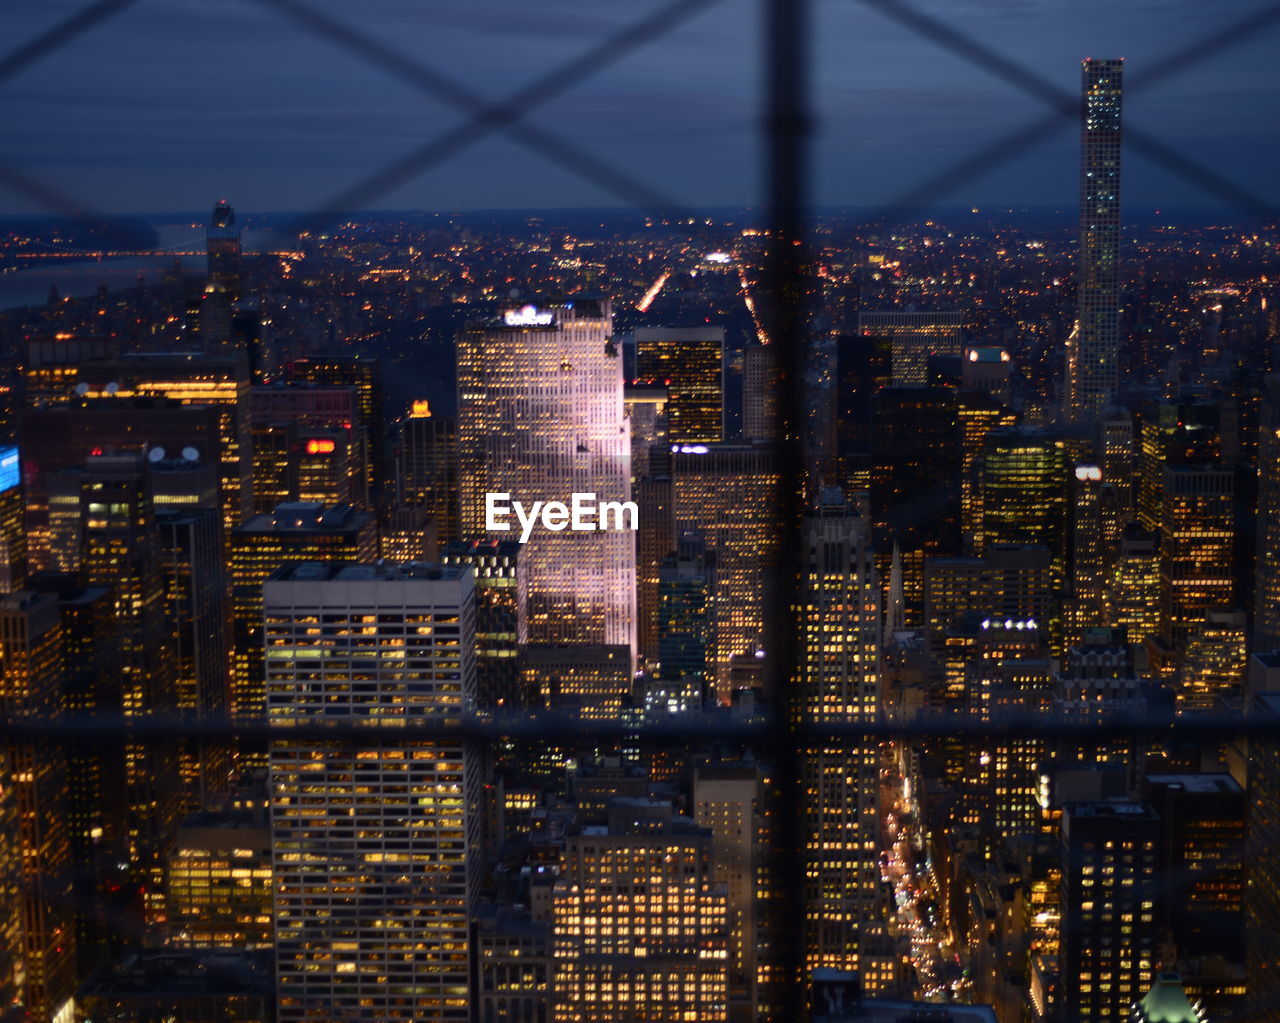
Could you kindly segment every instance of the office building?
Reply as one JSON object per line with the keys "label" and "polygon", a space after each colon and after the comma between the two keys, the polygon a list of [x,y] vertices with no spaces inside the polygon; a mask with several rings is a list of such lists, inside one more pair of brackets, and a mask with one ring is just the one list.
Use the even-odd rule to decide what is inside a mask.
{"label": "office building", "polygon": [[477,540],[469,542],[455,541],[443,546],[440,561],[446,565],[469,566],[474,573],[476,611],[475,640],[477,709],[490,714],[499,708],[511,709],[524,705],[527,695],[521,687],[518,659],[519,647],[527,640],[527,594],[521,566],[523,547],[516,541]]}
{"label": "office building", "polygon": [[[50,738],[11,739],[5,744],[9,773],[0,778],[0,787],[13,786],[17,813],[17,834],[11,837],[19,854],[17,882],[21,907],[20,996],[29,1021],[60,1023],[70,1019],[76,979],[76,934],[72,897],[72,861],[67,807],[68,785],[66,750]],[[0,711],[7,722],[34,719],[60,718],[66,713],[59,608],[54,596],[24,590],[0,599]]]}
{"label": "office building", "polygon": [[924,387],[930,385],[929,363],[931,359],[961,357],[963,313],[956,311],[885,310],[860,312],[858,316],[858,333],[864,337],[882,339],[888,341],[892,363],[892,385],[900,387]]}
{"label": "office building", "polygon": [[[50,506],[50,488],[59,472],[83,467],[88,459],[106,454],[147,453],[159,449],[162,457],[178,457],[215,464],[222,463],[218,409],[207,405],[184,405],[175,400],[149,397],[104,397],[27,409],[22,416],[24,443],[22,455],[30,570],[74,571],[78,566],[79,549],[53,542],[51,521],[57,514]],[[78,517],[78,496],[63,491],[65,513]],[[224,515],[228,506],[223,492]]]}
{"label": "office building", "polygon": [[709,443],[724,440],[724,327],[637,328],[634,334],[636,352],[637,382],[667,388],[668,398],[666,405],[668,436],[672,443]]}
{"label": "office building", "polygon": [[27,573],[27,539],[24,519],[25,511],[18,448],[11,446],[0,446],[0,594],[12,593],[23,587]]}
{"label": "office building", "polygon": [[680,539],[679,548],[667,557],[659,569],[657,625],[657,659],[662,688],[672,699],[665,708],[671,712],[700,710],[706,696],[714,692],[716,656],[716,597],[718,586],[716,556],[696,534],[685,534]]}
{"label": "office building", "polygon": [[[327,504],[349,503],[370,507],[368,460],[370,456],[369,436],[360,416],[360,392],[355,386],[298,383],[253,386],[250,392],[251,420],[254,444],[255,509],[269,510],[281,501],[320,501]],[[276,502],[266,504],[273,495],[283,492]]]}
{"label": "office building", "polygon": [[1243,698],[1247,663],[1247,623],[1245,612],[1225,609],[1212,609],[1207,612],[1202,627],[1190,635],[1185,656],[1176,683],[1175,692],[1178,710],[1182,712],[1223,712],[1229,708],[1239,707]]}
{"label": "office building", "polygon": [[[868,990],[881,990],[893,982],[862,956],[878,933],[880,886],[876,837],[879,800],[879,748],[877,744],[833,739],[812,742],[803,749],[805,799],[807,878],[807,969],[828,968],[859,971]],[[880,597],[866,508],[846,500],[838,488],[827,488],[804,525],[804,608],[800,641],[801,714],[816,726],[869,724],[880,717],[879,668]]]}
{"label": "office building", "polygon": [[[195,455],[188,453],[189,443],[179,435],[169,438],[152,429],[136,440],[145,441],[152,457],[206,461],[219,466],[224,529],[229,531],[249,514],[252,497],[252,450],[249,366],[244,356],[219,356],[189,353],[138,353],[100,362],[88,362],[81,364],[76,390],[86,402],[98,398],[113,398],[116,402],[136,398],[174,401],[183,406],[205,406],[216,416],[218,448],[215,454],[207,445],[194,445]],[[94,439],[100,445],[105,438]]]}
{"label": "office building", "polygon": [[892,557],[896,546],[900,572],[902,618],[906,627],[918,627],[923,609],[924,559],[955,556],[960,553],[961,455],[960,437],[957,427],[957,396],[948,388],[894,386],[881,389],[874,398],[873,421],[875,432],[874,457],[871,469],[871,511],[875,518],[878,570],[882,582],[893,586]]}
{"label": "office building", "polygon": [[1254,629],[1254,649],[1265,650],[1280,647],[1280,560],[1274,553],[1280,550],[1280,373],[1266,377],[1258,446],[1257,547],[1255,575]]}
{"label": "office building", "polygon": [[433,414],[427,401],[415,401],[406,415],[400,419],[400,434],[397,455],[397,490],[400,501],[423,505],[435,521],[440,543],[462,540],[459,505],[457,427],[455,420]]}
{"label": "office building", "polygon": [[[1247,841],[1248,885],[1245,902],[1248,991],[1248,1019],[1262,1023],[1276,1023],[1280,1018],[1280,946],[1273,937],[1280,932],[1280,860],[1274,852],[1280,845],[1280,744],[1264,742],[1250,747],[1249,788],[1249,824]],[[1265,691],[1257,694],[1249,707],[1250,716],[1280,729],[1280,691]]]}
{"label": "office building", "polygon": [[1120,284],[1119,265],[1120,231],[1122,60],[1089,58],[1082,62],[1080,217],[1078,266],[1078,310],[1076,327],[1067,349],[1067,414],[1073,422],[1099,421],[1105,408],[1114,402],[1118,386],[1118,364],[1120,341]]}
{"label": "office building", "polygon": [[981,554],[990,544],[1041,544],[1051,551],[1055,586],[1061,591],[1066,581],[1069,520],[1068,509],[1068,467],[1064,441],[1053,433],[1029,427],[1010,427],[991,431],[986,437],[981,475],[982,537]]}
{"label": "office building", "polygon": [[270,831],[264,812],[222,810],[197,813],[183,822],[165,862],[168,915],[167,943],[174,948],[211,951],[268,950],[274,947],[273,920],[274,890]]}
{"label": "office building", "polygon": [[[169,644],[172,650],[177,708],[180,719],[194,727],[215,728],[230,722],[231,631],[221,523],[217,506],[171,510],[157,501],[155,523],[159,538],[160,562]],[[184,738],[181,750],[181,771],[189,812],[203,806],[208,796],[223,789],[231,776],[231,746],[226,740]]]}
{"label": "office building", "polygon": [[1214,465],[1190,466],[1167,466],[1163,475],[1163,504],[1160,537],[1160,566],[1162,638],[1176,653],[1184,650],[1188,638],[1202,627],[1210,610],[1234,606],[1234,553],[1235,535],[1234,474],[1228,469]]}
{"label": "office building", "polygon": [[[127,803],[125,744],[122,737],[114,741],[71,743],[66,749],[67,768],[66,811],[73,870],[73,895],[76,907],[76,944],[83,962],[91,956],[91,949],[108,940],[123,940],[128,925],[120,909],[128,890],[129,839],[127,815],[120,812]],[[60,614],[63,676],[62,687],[67,713],[87,722],[119,719],[124,713],[118,675],[120,638],[116,625],[115,601],[108,586],[83,586],[76,574],[36,573],[28,579],[28,589],[56,597]]]}
{"label": "office building", "polygon": [[750,343],[743,348],[742,423],[743,440],[750,441],[781,439],[781,422],[779,401],[781,381],[776,350],[770,345]]}
{"label": "office building", "polygon": [[125,1023],[152,1023],[157,1020],[179,1020],[199,1023],[274,1023],[270,955],[265,953],[144,949],[125,953],[94,971],[80,988],[76,1004],[86,1019]]}
{"label": "office building", "polygon": [[[108,587],[113,605],[119,657],[115,684],[119,687],[119,705],[126,719],[136,718],[143,724],[176,719],[178,708],[174,655],[166,612],[166,593],[162,551],[146,463],[141,455],[91,456],[80,474],[80,570],[88,585]],[[146,885],[152,896],[159,898],[159,863],[181,816],[183,803],[177,742],[152,739],[126,742],[124,773],[128,804],[129,862],[138,882]]]}
{"label": "office building", "polygon": [[728,945],[730,1018],[738,1018],[738,1005],[753,1015],[757,1004],[759,908],[756,890],[763,872],[761,837],[764,792],[762,770],[756,763],[702,765],[695,769],[692,790],[693,821],[711,834],[711,861],[714,881],[725,887],[729,937]]}
{"label": "office building", "polygon": [[1062,1009],[1065,1020],[1124,1020],[1154,980],[1157,962],[1157,923],[1159,818],[1149,804],[1123,800],[1068,804],[1064,807],[1061,825],[1062,857],[1061,931]]}
{"label": "office building", "polygon": [[[488,533],[486,519],[486,494],[505,493],[528,507],[535,501],[568,502],[573,493],[593,493],[599,502],[630,501],[629,442],[624,415],[622,357],[612,334],[612,312],[607,299],[578,298],[504,310],[496,320],[469,325],[458,337],[458,435],[463,535],[469,538],[514,539],[510,531]],[[631,530],[555,531],[536,527],[521,554],[526,577],[530,641],[635,645],[635,536]]]}
{"label": "office building", "polygon": [[613,1023],[624,1020],[726,1020],[728,997],[728,926],[725,889],[716,880],[711,862],[712,836],[686,819],[674,816],[670,806],[625,798],[609,805],[607,826],[589,826],[568,838],[554,890],[555,1005],[552,1018],[559,1023]]}
{"label": "office building", "polygon": [[618,645],[584,644],[528,644],[520,648],[519,662],[522,690],[539,705],[576,714],[584,720],[615,723],[621,720],[623,706],[631,700],[632,678],[628,648]]}
{"label": "office building", "polygon": [[274,866],[277,1018],[281,1022],[320,1019],[469,1021],[470,947],[468,928],[478,877],[480,783],[471,748],[462,740],[395,739],[405,724],[457,724],[474,709],[474,574],[463,566],[400,566],[310,562],[281,567],[263,587],[268,715],[272,725],[316,728],[346,722],[386,729],[384,741],[276,740],[270,746],[271,828]]}
{"label": "office building", "polygon": [[232,532],[230,540],[230,595],[233,630],[232,712],[234,721],[260,725],[266,718],[266,697],[263,683],[262,640],[262,587],[267,578],[282,565],[321,560],[349,560],[372,564],[377,558],[376,524],[373,514],[344,506],[329,508],[316,504],[289,503],[278,506],[272,514],[252,517]]}
{"label": "office building", "polygon": [[221,286],[232,300],[239,299],[242,287],[242,254],[241,235],[233,207],[225,200],[219,200],[211,213],[206,232],[207,276],[210,284]]}
{"label": "office building", "polygon": [[778,491],[781,480],[781,459],[787,456],[779,446],[763,444],[679,445],[671,456],[674,525],[678,533],[695,532],[716,552],[718,589],[716,597],[716,679],[719,698],[727,700],[729,667],[735,655],[754,655],[763,648],[766,583],[777,559],[781,519]]}
{"label": "office building", "polygon": [[351,429],[359,428],[367,453],[364,463],[366,472],[365,491],[376,498],[386,481],[385,464],[385,424],[383,410],[383,391],[380,360],[356,355],[336,355],[316,354],[287,364],[285,377],[289,384],[302,384],[323,388],[354,388],[356,396],[356,416]]}

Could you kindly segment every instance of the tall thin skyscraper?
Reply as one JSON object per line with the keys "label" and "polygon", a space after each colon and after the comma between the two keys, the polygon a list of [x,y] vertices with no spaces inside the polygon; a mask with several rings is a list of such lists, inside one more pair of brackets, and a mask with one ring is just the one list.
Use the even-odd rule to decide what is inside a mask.
{"label": "tall thin skyscraper", "polygon": [[[568,503],[575,492],[594,493],[598,502],[630,500],[629,437],[624,411],[622,354],[612,336],[612,313],[608,299],[577,298],[505,310],[497,320],[470,325],[458,337],[458,437],[463,535],[469,538],[514,539],[514,533],[486,531],[486,494],[506,493],[529,508],[536,501]],[[635,645],[635,537],[629,530],[585,531],[534,529],[522,555],[522,571],[527,571],[529,641]]]}
{"label": "tall thin skyscraper", "polygon": [[1078,314],[1076,330],[1068,344],[1067,413],[1072,422],[1089,422],[1099,419],[1104,408],[1113,402],[1118,386],[1118,355],[1120,340],[1120,287],[1118,265],[1120,226],[1122,59],[1091,59],[1082,62],[1080,213],[1078,272]]}
{"label": "tall thin skyscraper", "polygon": [[[873,991],[890,986],[893,978],[882,976],[863,956],[875,938],[880,883],[876,841],[879,782],[879,746],[856,740],[831,739],[805,749],[806,850],[809,861],[807,907],[808,966],[860,971],[865,988]],[[879,717],[879,595],[868,517],[858,505],[846,502],[838,487],[824,490],[818,509],[807,518],[804,531],[805,593],[800,678],[805,719],[818,726],[869,724]]]}
{"label": "tall thin skyscraper", "polygon": [[1254,650],[1264,651],[1280,647],[1280,559],[1276,553],[1280,548],[1280,373],[1266,377],[1258,447],[1258,511],[1256,572],[1254,618]]}
{"label": "tall thin skyscraper", "polygon": [[275,918],[278,1020],[468,1021],[469,912],[478,875],[474,869],[480,837],[478,766],[463,739],[419,740],[396,737],[408,723],[458,724],[475,703],[474,575],[467,566],[407,565],[403,566],[310,562],[284,566],[264,585],[265,643],[269,718],[273,725],[315,728],[336,721],[386,728],[383,741],[273,741],[270,753],[272,847],[276,874]]}

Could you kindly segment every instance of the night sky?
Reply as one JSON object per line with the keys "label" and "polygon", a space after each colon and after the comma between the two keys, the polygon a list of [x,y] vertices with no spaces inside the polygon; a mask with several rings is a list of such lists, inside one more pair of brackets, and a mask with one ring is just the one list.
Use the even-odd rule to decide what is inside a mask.
{"label": "night sky", "polygon": [[[193,210],[225,195],[242,211],[296,210],[322,203],[365,174],[455,125],[461,114],[251,0],[143,0],[0,85],[0,159],[103,212]],[[1078,88],[1081,57],[1126,57],[1126,119],[1273,202],[1280,202],[1274,169],[1280,157],[1279,29],[1252,37],[1144,91],[1143,71],[1261,6],[1257,0],[910,0],[1071,91]],[[759,200],[757,122],[762,44],[759,2],[724,0],[538,110],[534,123],[691,206],[738,206]],[[1046,110],[1044,105],[852,0],[815,2],[815,199],[822,204],[879,204]],[[484,97],[497,98],[524,85],[661,4],[616,0],[298,0],[335,16]],[[469,209],[619,205],[618,199],[505,139],[488,137],[443,166],[371,203],[374,208]],[[946,204],[1074,206],[1077,126],[1068,121],[1035,149],[938,200]],[[1196,191],[1131,153],[1126,155],[1125,202],[1131,211],[1206,201]],[[0,20],[6,47],[14,47],[82,6],[75,0],[6,0]],[[0,189],[0,213],[41,212],[22,196]]]}

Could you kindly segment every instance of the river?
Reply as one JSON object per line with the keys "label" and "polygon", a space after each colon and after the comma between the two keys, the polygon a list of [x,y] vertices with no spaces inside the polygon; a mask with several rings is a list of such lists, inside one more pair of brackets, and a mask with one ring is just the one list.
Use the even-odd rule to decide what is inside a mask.
{"label": "river", "polygon": [[[80,297],[91,295],[104,283],[112,291],[132,286],[140,274],[148,284],[155,283],[173,264],[175,252],[202,252],[204,247],[204,225],[197,223],[152,223],[159,236],[159,248],[156,253],[142,256],[108,257],[97,261],[55,262],[0,273],[0,309],[42,304],[47,300],[51,286],[56,285],[60,295]],[[180,257],[185,272],[204,273],[205,257],[186,255]],[[255,243],[268,235],[267,230],[250,230],[244,232],[242,244],[246,253],[255,251]]]}

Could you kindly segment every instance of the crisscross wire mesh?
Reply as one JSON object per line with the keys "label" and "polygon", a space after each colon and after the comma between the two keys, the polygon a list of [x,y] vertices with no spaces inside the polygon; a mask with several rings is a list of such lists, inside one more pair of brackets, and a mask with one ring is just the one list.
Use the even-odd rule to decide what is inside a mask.
{"label": "crisscross wire mesh", "polygon": [[[316,230],[380,199],[489,136],[500,134],[631,206],[668,217],[689,212],[660,186],[643,180],[530,121],[530,115],[625,57],[678,28],[722,0],[673,0],[654,9],[508,96],[490,101],[426,62],[409,57],[352,26],[350,16],[334,16],[299,0],[248,0],[459,112],[457,125],[351,183],[290,226],[292,231]],[[1275,740],[1270,728],[1251,719],[1153,717],[1093,724],[1014,716],[875,722],[840,729],[805,721],[794,699],[797,647],[791,612],[799,603],[801,469],[793,458],[776,493],[777,500],[795,513],[783,516],[782,567],[769,588],[772,714],[767,725],[713,725],[696,720],[640,729],[655,740],[700,742],[720,739],[758,746],[772,759],[784,834],[801,836],[804,825],[800,751],[806,740],[841,736],[871,740],[956,739],[972,741],[1019,734],[1076,740],[1121,737]],[[782,433],[794,437],[807,414],[803,382],[809,203],[807,188],[812,129],[808,47],[813,12],[809,0],[759,0],[765,30],[765,89],[760,120],[761,160],[767,172],[769,336],[780,349],[783,376]],[[852,0],[1046,106],[1045,113],[901,191],[871,218],[904,220],[1006,163],[1079,116],[1079,99],[956,25],[899,0]],[[1136,127],[1125,126],[1125,143],[1130,149],[1219,202],[1272,224],[1280,218],[1270,200]],[[1280,25],[1280,7],[1267,3],[1133,75],[1126,91],[1150,90]],[[799,841],[779,843],[775,875],[783,884],[783,974],[791,981],[782,1018],[799,1019],[805,1015],[803,920],[805,867]],[[100,0],[86,5],[0,59],[0,86],[139,2],[135,0]],[[60,191],[0,158],[0,186],[60,215],[97,222],[93,204]],[[46,737],[76,741],[119,735],[118,721],[0,721],[0,733],[7,739]],[[635,727],[584,726],[544,719],[528,725],[540,738],[634,739]],[[405,737],[430,738],[461,733],[480,739],[520,735],[520,726],[469,722],[445,732],[431,724],[408,729]],[[193,736],[266,740],[277,734],[272,728],[179,722],[177,727]],[[173,738],[174,721],[130,722],[130,733],[142,740]],[[361,740],[360,726],[317,729],[315,738]]]}

